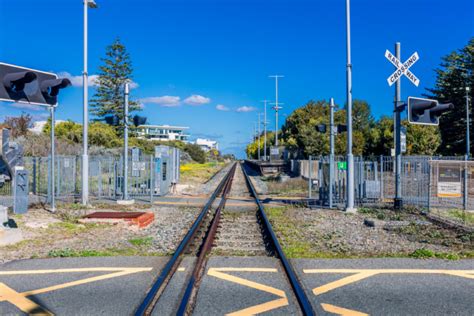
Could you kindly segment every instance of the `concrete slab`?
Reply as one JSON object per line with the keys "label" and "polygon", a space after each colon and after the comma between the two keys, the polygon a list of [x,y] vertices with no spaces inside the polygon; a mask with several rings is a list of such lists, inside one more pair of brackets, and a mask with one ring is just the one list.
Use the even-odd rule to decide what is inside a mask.
{"label": "concrete slab", "polygon": [[0,246],[2,246],[14,244],[19,242],[23,240],[23,235],[21,229],[17,228],[8,228],[0,227]]}
{"label": "concrete slab", "polygon": [[474,260],[461,260],[457,261],[406,259],[377,259],[331,260],[293,259],[292,263],[318,315],[348,314],[359,315],[471,315],[474,308],[474,301],[471,296],[474,291]]}
{"label": "concrete slab", "polygon": [[67,258],[26,260],[10,262],[0,267],[0,315],[10,315],[26,314],[34,312],[47,312],[59,315],[131,315],[143,298],[147,289],[151,286],[152,281],[167,259],[163,257],[91,257],[87,258]]}
{"label": "concrete slab", "polygon": [[278,260],[270,257],[213,257],[209,259],[198,293],[193,315],[222,315],[241,311],[248,314],[254,314],[266,312],[272,315],[297,315],[301,313]]}

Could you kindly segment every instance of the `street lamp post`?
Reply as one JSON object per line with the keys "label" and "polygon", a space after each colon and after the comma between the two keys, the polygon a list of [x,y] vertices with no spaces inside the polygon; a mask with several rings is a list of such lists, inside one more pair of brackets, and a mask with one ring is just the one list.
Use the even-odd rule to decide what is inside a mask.
{"label": "street lamp post", "polygon": [[97,8],[97,5],[94,0],[83,0],[83,19],[84,19],[83,23],[84,27],[83,34],[84,38],[83,43],[84,43],[83,48],[83,94],[83,144],[82,167],[82,204],[87,206],[88,202],[89,189],[88,184],[89,169],[88,148],[88,72],[87,68],[88,62],[88,8]]}
{"label": "street lamp post", "polygon": [[260,141],[261,137],[260,135],[261,133],[261,129],[260,125],[261,125],[260,119],[261,113],[258,113],[258,153],[257,157],[258,155],[258,159],[260,162],[261,157],[260,153],[261,149]]}
{"label": "street lamp post", "polygon": [[465,211],[468,207],[468,170],[467,161],[469,160],[470,156],[470,126],[469,105],[469,95],[470,87],[466,85],[466,89],[465,87],[466,95],[465,94],[466,102],[466,149],[465,162],[466,160],[464,171],[464,184],[463,203],[463,207]]}
{"label": "street lamp post", "polygon": [[264,100],[260,102],[263,102],[264,104],[264,119],[263,123],[264,129],[264,161],[267,161],[267,104],[268,100]]}
{"label": "street lamp post", "polygon": [[274,106],[275,112],[275,147],[278,147],[279,143],[278,142],[278,112],[281,107],[279,107],[278,98],[278,80],[279,78],[283,78],[285,76],[279,75],[271,75],[270,78],[275,78],[275,108]]}
{"label": "street lamp post", "polygon": [[347,116],[346,120],[347,128],[347,197],[346,212],[356,212],[354,205],[354,164],[352,150],[352,75],[351,52],[350,15],[350,0],[346,0],[346,52],[347,56],[346,73],[346,86],[347,108],[346,112]]}

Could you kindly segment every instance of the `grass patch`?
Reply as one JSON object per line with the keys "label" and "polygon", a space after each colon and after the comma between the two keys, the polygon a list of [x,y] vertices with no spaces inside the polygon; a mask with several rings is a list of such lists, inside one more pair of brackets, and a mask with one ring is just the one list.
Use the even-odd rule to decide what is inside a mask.
{"label": "grass patch", "polygon": [[409,257],[413,258],[422,259],[434,258],[441,259],[454,260],[458,260],[462,258],[461,255],[454,253],[439,253],[425,248],[421,248],[416,250],[409,255]]}
{"label": "grass patch", "polygon": [[291,178],[283,182],[280,182],[275,179],[268,179],[267,182],[268,194],[281,194],[297,196],[306,196],[308,193],[308,183],[306,180],[299,178]]}
{"label": "grass patch", "polygon": [[140,247],[141,246],[151,246],[153,239],[153,237],[143,237],[141,238],[136,238],[128,240],[132,245]]}
{"label": "grass patch", "polygon": [[209,162],[204,164],[194,163],[190,163],[181,165],[180,170],[180,175],[183,182],[196,182],[203,183],[209,179],[213,175],[225,165],[224,163]]}
{"label": "grass patch", "polygon": [[127,248],[110,248],[103,250],[74,250],[69,248],[52,250],[48,253],[47,257],[97,257],[120,256],[156,256],[167,255],[155,252],[143,252],[136,248],[132,247]]}
{"label": "grass patch", "polygon": [[447,212],[447,215],[452,218],[456,220],[460,221],[469,225],[474,225],[474,213],[472,213],[457,209],[452,209]]}

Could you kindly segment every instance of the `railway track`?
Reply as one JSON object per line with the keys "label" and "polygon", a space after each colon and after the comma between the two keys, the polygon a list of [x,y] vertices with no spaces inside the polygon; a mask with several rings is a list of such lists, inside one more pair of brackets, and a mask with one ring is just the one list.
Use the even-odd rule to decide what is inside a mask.
{"label": "railway track", "polygon": [[[285,256],[268,219],[262,204],[249,177],[240,163],[234,163],[200,212],[195,221],[155,281],[136,311],[136,316],[156,314],[155,306],[164,292],[168,284],[182,261],[183,257],[191,255],[196,258],[191,269],[191,274],[187,279],[184,292],[179,299],[179,305],[175,315],[188,315],[192,314],[202,276],[205,270],[208,257],[213,254],[232,253],[255,255],[264,255],[278,258],[290,287],[303,315],[315,315],[314,311],[290,263]],[[231,191],[233,196],[244,197],[250,195],[255,201],[255,209],[238,212],[225,210],[225,205]],[[212,207],[220,195],[220,200],[216,208]]]}

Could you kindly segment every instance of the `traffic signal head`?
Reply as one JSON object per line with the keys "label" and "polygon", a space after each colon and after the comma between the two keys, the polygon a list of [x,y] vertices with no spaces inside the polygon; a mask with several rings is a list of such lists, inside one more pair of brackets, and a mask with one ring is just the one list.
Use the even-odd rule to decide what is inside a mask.
{"label": "traffic signal head", "polygon": [[454,108],[454,105],[452,103],[444,104],[439,104],[437,100],[409,97],[408,100],[408,119],[410,123],[414,124],[435,125],[439,125],[439,117],[445,112],[450,110]]}
{"label": "traffic signal head", "polygon": [[71,83],[69,79],[63,78],[65,79],[50,79],[42,81],[40,86],[41,92],[45,100],[48,104],[55,105],[57,102],[57,95],[59,94],[59,90],[67,87],[71,85]]}
{"label": "traffic signal head", "polygon": [[3,79],[3,84],[7,91],[11,93],[22,93],[27,83],[30,83],[37,78],[36,74],[31,71],[20,71],[6,74]]}
{"label": "traffic signal head", "polygon": [[58,79],[58,76],[55,74],[4,63],[0,63],[0,100],[13,102],[17,102],[47,106],[53,106],[57,104],[57,97],[59,90],[70,85],[69,79]]}
{"label": "traffic signal head", "polygon": [[147,118],[142,116],[135,115],[133,118],[133,124],[136,126],[138,126],[146,124]]}
{"label": "traffic signal head", "polygon": [[326,133],[326,124],[319,124],[316,126],[316,130],[321,133]]}
{"label": "traffic signal head", "polygon": [[347,125],[338,124],[337,127],[337,133],[347,132]]}
{"label": "traffic signal head", "polygon": [[109,116],[105,116],[105,118],[104,118],[107,124],[114,126],[118,126],[119,124],[119,117],[116,115],[107,115]]}

